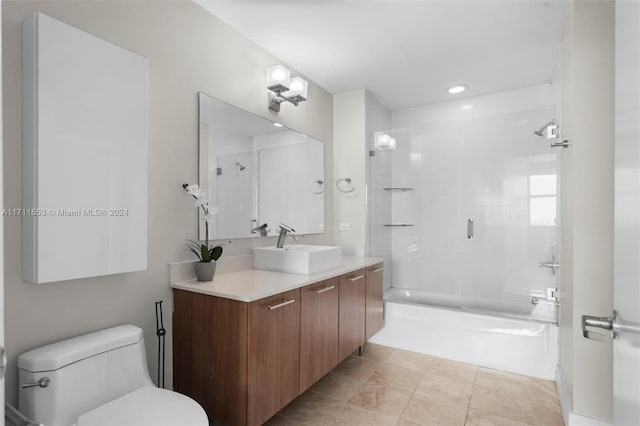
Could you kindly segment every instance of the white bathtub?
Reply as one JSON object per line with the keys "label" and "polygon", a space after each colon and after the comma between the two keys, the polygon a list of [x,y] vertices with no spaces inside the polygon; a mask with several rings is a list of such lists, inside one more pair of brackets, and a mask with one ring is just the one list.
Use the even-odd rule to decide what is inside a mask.
{"label": "white bathtub", "polygon": [[385,327],[369,340],[374,343],[478,365],[550,380],[554,380],[558,358],[558,328],[555,324],[517,319],[466,312],[457,309],[443,308],[406,302],[407,300],[391,301],[385,294]]}

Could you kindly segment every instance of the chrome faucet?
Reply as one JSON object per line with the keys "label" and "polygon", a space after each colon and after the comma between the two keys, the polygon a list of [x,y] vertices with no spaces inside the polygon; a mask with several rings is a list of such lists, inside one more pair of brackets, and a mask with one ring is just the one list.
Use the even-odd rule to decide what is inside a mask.
{"label": "chrome faucet", "polygon": [[[283,248],[288,233],[295,233],[296,231],[292,228],[291,227],[281,223],[279,225],[279,235],[276,247],[279,248]],[[292,235],[288,235],[290,236],[295,240],[296,240],[294,236]]]}
{"label": "chrome faucet", "polygon": [[268,228],[268,225],[269,224],[265,223],[260,226],[255,227],[251,229],[250,233],[253,234],[259,233],[261,237],[266,237],[271,230],[272,229]]}

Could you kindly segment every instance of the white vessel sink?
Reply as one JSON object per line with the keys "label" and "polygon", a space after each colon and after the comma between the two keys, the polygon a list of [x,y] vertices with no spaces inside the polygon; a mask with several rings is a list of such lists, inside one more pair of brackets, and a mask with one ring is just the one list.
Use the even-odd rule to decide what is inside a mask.
{"label": "white vessel sink", "polygon": [[257,247],[253,249],[254,257],[254,269],[272,270],[290,273],[308,275],[324,271],[340,266],[342,262],[342,253],[340,247],[312,245],[288,245],[283,248],[269,247]]}

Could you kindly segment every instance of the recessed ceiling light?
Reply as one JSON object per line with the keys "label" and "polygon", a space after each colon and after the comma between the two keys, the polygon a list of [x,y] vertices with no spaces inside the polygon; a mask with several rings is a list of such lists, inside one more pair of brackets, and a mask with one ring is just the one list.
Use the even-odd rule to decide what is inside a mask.
{"label": "recessed ceiling light", "polygon": [[451,94],[456,94],[464,92],[467,88],[467,85],[454,85],[448,89],[448,92]]}
{"label": "recessed ceiling light", "polygon": [[283,125],[281,123],[275,122],[272,124],[276,127],[283,127]]}

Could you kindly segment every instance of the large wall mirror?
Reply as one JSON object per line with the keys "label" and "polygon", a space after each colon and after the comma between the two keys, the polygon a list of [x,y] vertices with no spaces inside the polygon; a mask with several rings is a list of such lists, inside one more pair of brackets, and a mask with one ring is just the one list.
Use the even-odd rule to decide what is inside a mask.
{"label": "large wall mirror", "polygon": [[[210,239],[228,239],[256,237],[261,234],[252,230],[266,222],[269,236],[277,235],[278,223],[284,223],[295,229],[298,234],[324,233],[324,144],[320,141],[218,100],[200,92],[199,97],[199,186],[209,194],[210,205],[218,209],[217,220],[209,225]],[[204,222],[200,220],[200,238],[204,240]]]}

